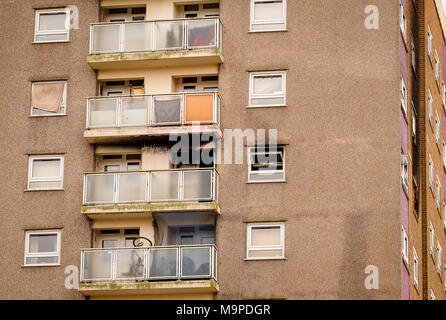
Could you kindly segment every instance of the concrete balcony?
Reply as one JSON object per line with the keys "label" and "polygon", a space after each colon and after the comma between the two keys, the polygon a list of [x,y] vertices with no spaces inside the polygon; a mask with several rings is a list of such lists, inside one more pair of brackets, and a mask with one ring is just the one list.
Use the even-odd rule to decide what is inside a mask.
{"label": "concrete balcony", "polygon": [[160,95],[146,95],[111,97],[96,97],[87,99],[87,122],[84,137],[91,143],[106,143],[127,142],[143,138],[152,137],[168,136],[172,134],[190,134],[194,133],[209,134],[221,137],[221,131],[219,127],[220,119],[220,98],[218,92],[192,92],[190,93],[176,93]]}
{"label": "concrete balcony", "polygon": [[206,295],[210,298],[218,291],[217,276],[217,248],[213,245],[193,245],[185,246],[176,246],[152,247],[141,248],[85,249],[81,250],[81,262],[79,291],[86,296],[93,297],[109,297],[140,296],[154,297],[174,295],[176,296],[185,295],[184,298],[190,297],[194,295]]}
{"label": "concrete balcony", "polygon": [[184,19],[151,21],[107,23],[96,23],[91,25],[90,34],[90,54],[87,59],[90,66],[96,70],[118,69],[153,68],[170,66],[207,65],[224,63],[221,48],[222,25],[219,18],[199,18],[197,19]]}
{"label": "concrete balcony", "polygon": [[212,212],[219,213],[220,209],[218,205],[218,187],[219,175],[215,169],[184,169],[180,170],[117,172],[87,173],[84,176],[84,191],[82,213],[86,215],[91,219],[140,217],[149,216],[153,213],[172,212]]}

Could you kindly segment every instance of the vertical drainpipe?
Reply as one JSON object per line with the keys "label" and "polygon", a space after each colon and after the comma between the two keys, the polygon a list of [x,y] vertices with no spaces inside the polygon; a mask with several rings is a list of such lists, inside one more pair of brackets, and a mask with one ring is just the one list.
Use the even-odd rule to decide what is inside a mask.
{"label": "vertical drainpipe", "polygon": [[426,109],[425,102],[426,92],[425,85],[426,87],[425,74],[426,46],[425,9],[425,0],[420,0],[418,3],[418,34],[419,82],[419,130],[420,134],[418,138],[420,147],[419,157],[420,179],[420,208],[422,227],[422,232],[421,236],[422,240],[422,252],[421,275],[423,283],[422,284],[422,293],[421,293],[423,300],[428,300],[428,260],[429,256],[428,247],[428,238],[427,207],[427,196],[428,190],[426,168],[427,168],[426,131]]}

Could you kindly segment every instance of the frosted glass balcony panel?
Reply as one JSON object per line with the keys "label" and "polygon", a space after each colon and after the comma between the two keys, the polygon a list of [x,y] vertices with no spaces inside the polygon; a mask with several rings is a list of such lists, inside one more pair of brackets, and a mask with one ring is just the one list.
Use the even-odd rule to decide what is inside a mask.
{"label": "frosted glass balcony panel", "polygon": [[121,173],[118,175],[119,187],[118,185],[119,191],[118,202],[131,202],[133,201],[138,202],[142,202],[146,200],[146,181],[147,173]]}
{"label": "frosted glass balcony panel", "polygon": [[217,20],[193,20],[187,22],[188,46],[188,48],[201,47],[214,47],[217,45],[216,38],[216,26]]}
{"label": "frosted glass balcony panel", "polygon": [[93,53],[119,52],[120,48],[120,32],[121,24],[110,24],[108,25],[95,25],[93,28],[93,34],[92,49]]}
{"label": "frosted glass balcony panel", "polygon": [[142,126],[148,124],[148,109],[149,97],[145,96],[139,97],[122,97],[122,113],[121,124],[127,126]]}
{"label": "frosted glass balcony panel", "polygon": [[114,190],[114,174],[92,174],[86,176],[86,192],[87,190],[86,199],[86,203],[109,203],[113,202]]}
{"label": "frosted glass balcony panel", "polygon": [[83,254],[83,280],[108,280],[112,279],[112,251],[94,250],[96,251],[85,251]]}
{"label": "frosted glass balcony panel", "polygon": [[147,51],[152,51],[153,49],[152,40],[153,42],[152,35],[153,23],[132,23],[124,24],[124,52]]}
{"label": "frosted glass balcony panel", "polygon": [[102,98],[104,99],[98,98],[100,99],[89,99],[90,115],[90,121],[89,125],[91,128],[98,127],[113,127],[117,125],[116,120],[116,115],[118,103],[118,98]]}
{"label": "frosted glass balcony panel", "polygon": [[150,181],[150,197],[151,201],[166,201],[179,200],[179,172],[152,172]]}
{"label": "frosted glass balcony panel", "polygon": [[204,170],[206,171],[184,171],[184,200],[211,200],[212,196],[212,171]]}
{"label": "frosted glass balcony panel", "polygon": [[156,23],[156,50],[163,50],[182,49],[184,46],[184,21],[164,21]]}

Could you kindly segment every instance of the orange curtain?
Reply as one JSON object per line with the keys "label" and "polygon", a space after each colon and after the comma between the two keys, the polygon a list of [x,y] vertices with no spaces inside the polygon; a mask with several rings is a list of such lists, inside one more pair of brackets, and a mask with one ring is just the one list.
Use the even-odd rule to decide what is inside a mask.
{"label": "orange curtain", "polygon": [[203,122],[213,122],[213,95],[186,95],[186,122],[198,121]]}
{"label": "orange curtain", "polygon": [[34,83],[33,88],[31,106],[35,108],[49,112],[58,113],[62,104],[64,87],[65,83],[62,82],[58,83]]}

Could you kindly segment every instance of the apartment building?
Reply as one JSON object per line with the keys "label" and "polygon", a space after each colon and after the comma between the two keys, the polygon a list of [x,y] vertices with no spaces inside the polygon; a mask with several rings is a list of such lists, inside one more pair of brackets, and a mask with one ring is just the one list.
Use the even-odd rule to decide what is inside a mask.
{"label": "apartment building", "polygon": [[[1,171],[4,181],[1,185],[1,299],[444,299],[445,238],[446,134],[445,39],[446,19],[439,0],[378,0],[372,8],[367,1],[263,0],[15,0],[2,3],[0,28],[3,76],[0,124],[2,136]],[[236,151],[237,141],[224,133],[233,130],[277,130],[277,141],[260,137],[242,142],[243,164],[226,158],[227,149]],[[189,141],[185,148],[177,148],[177,141]],[[365,21],[373,16],[375,27],[370,28]]]}

